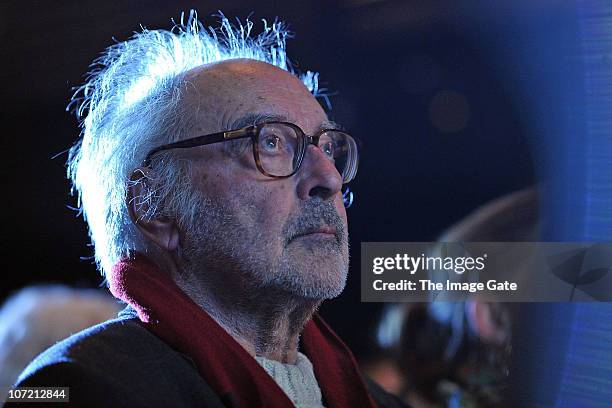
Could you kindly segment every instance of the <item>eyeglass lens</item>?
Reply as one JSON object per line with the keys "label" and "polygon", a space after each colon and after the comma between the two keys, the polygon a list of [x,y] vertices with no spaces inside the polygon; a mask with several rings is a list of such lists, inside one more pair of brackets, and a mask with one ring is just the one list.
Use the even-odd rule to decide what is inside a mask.
{"label": "eyeglass lens", "polygon": [[[278,123],[265,124],[259,131],[257,146],[261,166],[266,173],[275,176],[287,176],[293,173],[298,165],[299,157],[304,147],[300,144],[305,142],[298,134],[297,130],[290,126]],[[355,176],[357,165],[357,150],[354,140],[344,133],[337,131],[329,130],[320,135],[318,146],[334,165],[343,178],[343,184],[349,181]]]}

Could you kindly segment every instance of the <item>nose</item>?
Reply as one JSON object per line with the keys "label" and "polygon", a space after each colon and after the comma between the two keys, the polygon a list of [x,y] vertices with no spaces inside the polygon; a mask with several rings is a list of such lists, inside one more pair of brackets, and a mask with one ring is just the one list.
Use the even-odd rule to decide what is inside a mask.
{"label": "nose", "polygon": [[309,145],[305,155],[304,160],[298,173],[299,180],[297,187],[298,197],[302,200],[307,200],[316,197],[326,200],[331,198],[336,194],[341,191],[342,185],[342,181],[341,176],[335,166],[323,152],[319,148],[314,145]]}

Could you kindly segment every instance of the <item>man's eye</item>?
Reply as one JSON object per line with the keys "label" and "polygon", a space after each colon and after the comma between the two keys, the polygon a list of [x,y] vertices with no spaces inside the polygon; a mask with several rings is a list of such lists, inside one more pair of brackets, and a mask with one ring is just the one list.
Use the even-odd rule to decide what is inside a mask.
{"label": "man's eye", "polygon": [[333,158],[334,158],[334,147],[332,143],[330,142],[329,142],[320,147],[322,148],[321,149],[328,157]]}
{"label": "man's eye", "polygon": [[277,136],[271,135],[264,137],[263,143],[263,147],[268,151],[273,152],[279,150],[280,146],[280,138]]}

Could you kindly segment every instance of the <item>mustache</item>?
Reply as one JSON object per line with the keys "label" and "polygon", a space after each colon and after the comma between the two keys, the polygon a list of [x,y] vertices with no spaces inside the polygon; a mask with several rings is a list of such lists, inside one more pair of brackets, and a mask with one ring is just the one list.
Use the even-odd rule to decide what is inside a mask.
{"label": "mustache", "polygon": [[336,238],[339,244],[345,241],[347,236],[346,226],[342,218],[339,214],[333,202],[319,199],[311,199],[304,203],[298,214],[287,221],[283,227],[282,233],[286,244],[290,243],[295,237],[306,234],[310,231],[326,227],[332,227],[335,231]]}

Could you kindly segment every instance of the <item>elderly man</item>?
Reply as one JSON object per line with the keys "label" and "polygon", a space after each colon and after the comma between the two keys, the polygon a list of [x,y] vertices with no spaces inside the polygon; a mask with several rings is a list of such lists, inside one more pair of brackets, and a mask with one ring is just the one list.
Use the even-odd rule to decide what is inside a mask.
{"label": "elderly man", "polygon": [[336,128],[317,101],[317,73],[293,74],[285,57],[285,30],[281,24],[266,25],[261,36],[250,38],[251,23],[235,28],[223,17],[220,30],[205,30],[192,12],[189,20],[170,31],[146,30],[127,41],[113,46],[100,58],[78,101],[83,129],[82,140],[70,151],[69,174],[79,195],[95,248],[95,256],[113,294],[129,305],[118,318],[75,335],[54,346],[32,363],[21,376],[17,386],[69,386],[71,402],[91,406],[135,406],[344,407],[399,406],[397,400],[361,376],[351,352],[315,312],[323,300],[338,296],[344,288],[348,267],[347,220],[341,188],[357,174],[358,153],[354,138]]}

